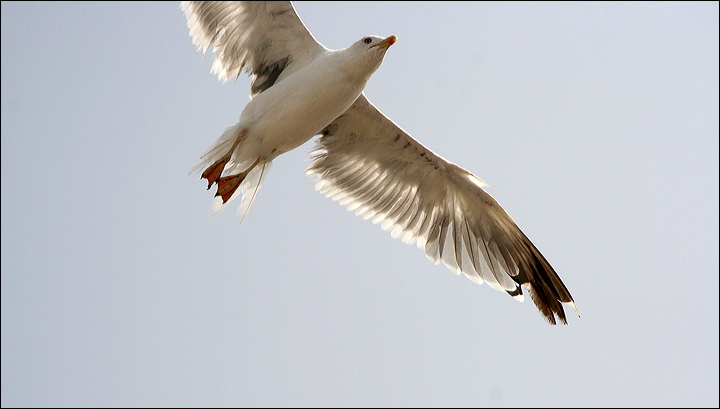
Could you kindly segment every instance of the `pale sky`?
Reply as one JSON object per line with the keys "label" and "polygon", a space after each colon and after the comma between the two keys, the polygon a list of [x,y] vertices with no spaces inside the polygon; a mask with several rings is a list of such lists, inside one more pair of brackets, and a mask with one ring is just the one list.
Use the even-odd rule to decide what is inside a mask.
{"label": "pale sky", "polygon": [[318,193],[304,173],[313,141],[277,158],[242,226],[231,208],[214,218],[210,210],[213,192],[190,170],[225,128],[234,124],[248,100],[249,78],[244,76],[223,85],[210,72],[212,55],[197,54],[178,3],[60,3],[2,2],[2,406],[718,406],[718,3],[349,3],[297,2],[297,11],[314,36],[328,48],[344,48],[365,35],[399,36],[365,90],[367,97],[382,111],[432,151],[476,174],[555,268],[577,302],[581,319],[568,306],[569,326],[549,326],[528,298],[524,303],[430,263],[419,248],[409,246]]}

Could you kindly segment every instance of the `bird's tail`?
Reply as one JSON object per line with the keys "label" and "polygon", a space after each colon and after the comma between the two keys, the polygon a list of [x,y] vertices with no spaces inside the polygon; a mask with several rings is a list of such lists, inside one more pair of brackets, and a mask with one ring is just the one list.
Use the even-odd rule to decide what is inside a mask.
{"label": "bird's tail", "polygon": [[[239,146],[244,138],[244,133],[242,125],[239,122],[238,124],[228,127],[221,136],[201,157],[200,163],[190,170],[190,174],[197,173],[229,154],[235,157],[232,151],[236,150]],[[230,162],[225,167],[225,172],[230,172],[235,169],[230,169]]]}
{"label": "bird's tail", "polygon": [[251,206],[255,199],[263,181],[273,162],[269,161],[267,162],[260,162],[251,169],[236,191],[227,201],[223,201],[222,196],[216,196],[213,201],[212,206],[212,210],[216,215],[220,213],[228,203],[240,195],[242,196],[240,204],[237,210],[237,215],[241,217],[240,223],[242,223],[247,215]]}
{"label": "bird's tail", "polygon": [[200,178],[208,178],[208,190],[213,184],[218,183],[218,191],[212,204],[212,210],[217,215],[224,209],[226,205],[241,194],[242,198],[237,213],[241,218],[241,224],[249,211],[251,205],[258,193],[260,186],[272,163],[271,161],[263,161],[259,158],[251,158],[244,156],[243,142],[246,136],[244,126],[240,123],[226,129],[221,136],[208,150],[201,158],[200,163],[192,169],[190,173],[197,173],[205,169]]}

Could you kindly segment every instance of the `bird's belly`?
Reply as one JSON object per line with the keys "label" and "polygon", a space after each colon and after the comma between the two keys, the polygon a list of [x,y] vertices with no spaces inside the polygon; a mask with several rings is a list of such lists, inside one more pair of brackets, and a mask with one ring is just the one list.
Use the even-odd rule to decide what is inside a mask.
{"label": "bird's belly", "polygon": [[246,107],[240,119],[248,123],[248,148],[254,151],[257,155],[271,160],[278,155],[298,147],[320,132],[330,123],[347,110],[362,92],[362,85],[337,78],[313,78],[314,82],[308,82],[301,74],[294,78],[289,77],[255,97]]}

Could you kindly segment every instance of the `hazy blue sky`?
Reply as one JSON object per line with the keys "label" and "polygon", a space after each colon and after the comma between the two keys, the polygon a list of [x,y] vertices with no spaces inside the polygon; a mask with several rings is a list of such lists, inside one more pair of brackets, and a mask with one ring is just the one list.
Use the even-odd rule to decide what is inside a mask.
{"label": "hazy blue sky", "polygon": [[187,175],[207,147],[236,120],[248,100],[248,77],[222,85],[209,73],[213,56],[196,53],[178,3],[2,3],[2,406],[349,406],[718,406],[718,3],[296,3],[298,13],[317,39],[329,48],[342,48],[368,34],[399,36],[365,92],[380,109],[431,150],[477,174],[556,269],[576,300],[583,318],[571,315],[567,326],[549,326],[529,300],[520,303],[486,285],[479,286],[427,261],[422,251],[404,243],[314,191],[304,172],[313,141],[277,159],[243,225],[231,210],[213,218],[210,208],[213,194],[196,175]]}

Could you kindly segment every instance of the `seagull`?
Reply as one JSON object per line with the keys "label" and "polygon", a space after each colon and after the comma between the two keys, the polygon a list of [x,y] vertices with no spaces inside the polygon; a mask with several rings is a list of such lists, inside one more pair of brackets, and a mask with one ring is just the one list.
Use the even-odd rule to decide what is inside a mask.
{"label": "seagull", "polygon": [[365,36],[343,50],[330,50],[317,41],[302,22],[290,1],[184,1],[179,5],[186,18],[193,44],[204,53],[213,45],[214,59],[211,70],[223,82],[239,77],[243,71],[251,76],[250,99],[235,125],[228,127],[203,156],[195,169],[208,184],[217,188],[212,208],[217,212],[236,197],[241,197],[238,213],[244,219],[274,158],[299,146],[318,135],[312,161],[306,173],[314,178],[316,189],[356,214],[377,224],[407,244],[416,244],[434,264],[443,263],[456,274],[463,274],[478,285],[484,283],[522,302],[524,287],[547,322],[568,324],[562,303],[571,303],[577,312],[574,300],[554,269],[494,198],[483,189],[487,185],[471,172],[444,159],[425,147],[377,109],[362,92],[397,37]]}

